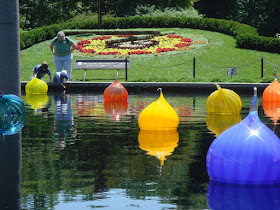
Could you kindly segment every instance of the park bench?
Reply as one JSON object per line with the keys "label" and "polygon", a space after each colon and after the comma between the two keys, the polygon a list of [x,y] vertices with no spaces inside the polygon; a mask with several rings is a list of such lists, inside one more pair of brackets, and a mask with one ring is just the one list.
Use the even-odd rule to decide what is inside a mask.
{"label": "park bench", "polygon": [[84,70],[84,74],[83,81],[85,81],[86,75],[86,71],[88,70],[107,69],[114,69],[118,70],[121,69],[125,69],[125,81],[127,81],[127,69],[131,68],[130,67],[130,60],[128,59],[77,59],[76,61],[75,59],[74,69],[79,69]]}

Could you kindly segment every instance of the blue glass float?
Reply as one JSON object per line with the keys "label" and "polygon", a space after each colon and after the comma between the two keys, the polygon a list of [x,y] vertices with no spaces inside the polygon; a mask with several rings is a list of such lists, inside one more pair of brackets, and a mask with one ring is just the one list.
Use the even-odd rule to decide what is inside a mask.
{"label": "blue glass float", "polygon": [[250,111],[247,117],[237,124],[228,129],[219,135],[212,143],[209,148],[206,159],[207,171],[211,180],[229,183],[242,184],[274,184],[280,182],[280,140],[270,129],[261,122],[258,116],[258,101],[256,87],[255,90],[254,96],[251,103]]}
{"label": "blue glass float", "polygon": [[18,97],[15,95],[10,94],[6,95],[1,95],[0,98],[0,134],[5,135],[12,135],[19,132],[22,128],[24,126],[25,116],[25,106],[22,100]]}
{"label": "blue glass float", "polygon": [[207,192],[207,201],[209,209],[218,210],[255,210],[259,209],[266,210],[280,210],[280,185],[273,186],[253,185],[242,185],[226,184],[218,182],[210,181],[208,185]]}

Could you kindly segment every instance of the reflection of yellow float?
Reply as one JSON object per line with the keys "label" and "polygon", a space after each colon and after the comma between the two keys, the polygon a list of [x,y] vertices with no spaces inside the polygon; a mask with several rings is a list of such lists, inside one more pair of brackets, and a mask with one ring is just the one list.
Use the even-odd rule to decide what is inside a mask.
{"label": "reflection of yellow float", "polygon": [[160,89],[161,93],[159,99],[152,103],[141,112],[139,116],[138,122],[140,129],[145,130],[168,130],[177,129],[177,128],[179,124],[179,119],[177,114],[172,107],[168,104],[164,98],[162,92],[160,87]]}
{"label": "reflection of yellow float", "polygon": [[47,94],[28,94],[26,95],[26,99],[27,103],[31,106],[31,108],[35,110],[40,109],[45,107],[45,106],[48,102],[48,98]]}
{"label": "reflection of yellow float", "polygon": [[238,94],[231,90],[225,88],[221,88],[217,83],[216,85],[218,89],[212,93],[210,95],[207,99],[206,106],[207,112],[210,113],[239,113],[242,107],[241,99],[240,98]]}
{"label": "reflection of yellow float", "polygon": [[113,118],[116,122],[120,121],[121,117],[126,114],[126,112],[128,108],[128,103],[125,101],[105,101],[104,104],[104,108],[106,113],[112,116]]}
{"label": "reflection of yellow float", "polygon": [[280,118],[280,103],[277,101],[263,101],[263,109],[266,115],[272,120],[274,124],[277,124],[277,122]]}
{"label": "reflection of yellow float", "polygon": [[35,77],[33,79],[26,84],[25,88],[26,94],[46,94],[48,90],[48,85],[42,80]]}
{"label": "reflection of yellow float", "polygon": [[164,160],[166,160],[166,156],[168,156],[172,154],[174,150],[178,145],[179,139],[179,135],[177,131],[177,130],[154,131],[141,130],[140,131],[138,137],[139,145],[140,149],[147,151],[147,154],[154,156],[156,156],[161,162],[161,166],[165,165],[164,164]]}
{"label": "reflection of yellow float", "polygon": [[242,120],[240,113],[224,114],[214,114],[208,113],[206,117],[206,122],[208,129],[214,133],[216,137],[218,136],[224,131],[232,126],[236,124]]}

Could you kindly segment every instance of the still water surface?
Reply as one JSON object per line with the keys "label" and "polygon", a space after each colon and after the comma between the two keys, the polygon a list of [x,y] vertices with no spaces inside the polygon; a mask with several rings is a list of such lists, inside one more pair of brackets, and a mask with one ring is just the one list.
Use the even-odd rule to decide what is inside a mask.
{"label": "still water surface", "polygon": [[[22,147],[20,195],[21,209],[55,209],[59,210],[98,209],[242,209],[255,209],[263,205],[272,209],[280,209],[280,192],[279,187],[234,189],[228,186],[221,186],[210,183],[206,170],[205,159],[209,146],[215,138],[227,125],[222,124],[219,116],[207,116],[205,105],[208,95],[197,96],[164,94],[165,98],[178,114],[180,122],[177,132],[153,133],[140,131],[138,124],[138,117],[141,111],[152,102],[158,99],[158,93],[145,95],[130,95],[127,104],[104,104],[103,95],[93,94],[62,94],[50,95],[39,98],[31,98],[23,95],[22,98],[26,105],[26,119],[21,137]],[[251,100],[250,96],[241,96],[243,107],[240,115],[225,120],[229,124],[237,122],[247,116]],[[280,125],[272,124],[272,120],[266,116],[262,108],[261,100],[259,100],[259,115],[261,120],[279,136],[280,130]]]}

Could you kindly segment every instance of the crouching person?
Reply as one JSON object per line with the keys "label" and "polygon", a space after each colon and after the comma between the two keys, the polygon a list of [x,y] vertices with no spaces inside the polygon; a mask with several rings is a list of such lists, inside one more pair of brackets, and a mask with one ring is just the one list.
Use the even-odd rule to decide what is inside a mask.
{"label": "crouching person", "polygon": [[61,72],[56,72],[54,75],[53,82],[57,82],[61,83],[62,86],[65,90],[66,88],[63,84],[64,81],[69,82],[69,77],[66,70],[62,70]]}

